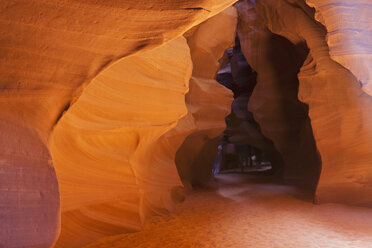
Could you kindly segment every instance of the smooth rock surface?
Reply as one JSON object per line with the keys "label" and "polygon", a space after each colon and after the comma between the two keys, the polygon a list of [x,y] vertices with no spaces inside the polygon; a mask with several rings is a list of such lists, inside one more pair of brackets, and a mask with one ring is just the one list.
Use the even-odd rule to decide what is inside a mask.
{"label": "smooth rock surface", "polygon": [[372,2],[368,0],[355,0],[351,1],[345,0],[306,0],[307,4],[313,7],[317,10],[315,17],[317,21],[321,22],[327,30],[327,41],[331,58],[349,70],[362,84],[362,88],[367,94],[372,95],[372,17],[370,13],[372,12]]}
{"label": "smooth rock surface", "polygon": [[[296,53],[299,57],[306,56],[306,48],[301,48],[301,44],[306,43],[309,52],[298,76],[299,80],[299,99],[309,105],[309,114],[316,144],[322,160],[322,169],[314,200],[319,203],[334,202],[365,206],[372,206],[372,170],[370,164],[372,157],[372,105],[372,98],[362,90],[358,81],[352,73],[331,59],[326,39],[327,32],[322,25],[314,20],[314,11],[300,1],[269,1],[263,0],[256,3],[253,14],[258,21],[255,25],[267,26],[271,32],[281,35],[297,46]],[[262,23],[263,19],[266,24]]]}
{"label": "smooth rock surface", "polygon": [[186,114],[185,97],[192,68],[192,64],[186,39],[181,37],[158,48],[125,58],[112,65],[100,73],[84,90],[78,101],[65,113],[53,131],[50,147],[60,188],[62,220],[62,230],[56,247],[79,247],[98,238],[123,232],[139,230],[149,209],[170,209],[172,202],[170,198],[172,188],[182,186],[175,167],[166,163],[167,151],[161,151],[158,142],[164,134],[173,128],[179,119]]}
{"label": "smooth rock surface", "polygon": [[[99,2],[94,0],[2,0],[0,4],[0,71],[2,76],[0,84],[0,247],[51,247],[62,230],[56,247],[79,247],[107,235],[139,230],[147,215],[172,211],[175,202],[183,200],[183,189],[177,170],[185,184],[202,182],[210,173],[211,162],[218,140],[218,133],[225,127],[221,119],[228,113],[231,96],[227,90],[218,86],[214,80],[223,51],[231,45],[236,19],[235,11],[230,8],[219,16],[215,15],[232,4],[235,0],[173,0],[137,1],[120,0]],[[309,114],[316,144],[322,160],[322,170],[316,192],[316,202],[337,202],[372,207],[372,149],[372,134],[371,63],[371,4],[366,0],[306,0],[316,11],[308,7],[303,0],[259,0],[254,8],[242,9],[241,21],[249,11],[248,26],[241,25],[241,34],[259,33],[258,37],[244,37],[258,42],[246,43],[246,56],[251,53],[251,64],[260,76],[273,77],[273,81],[260,80],[262,88],[256,91],[256,105],[249,106],[263,124],[266,120],[266,132],[289,162],[288,177],[314,181],[319,171],[306,108],[295,99],[297,74],[299,83],[299,100],[309,105]],[[281,54],[278,61],[272,61],[272,53]],[[191,73],[190,92],[185,98]],[[283,60],[291,61],[292,65],[287,67]],[[191,29],[214,15],[199,27]],[[187,43],[182,36],[187,30]],[[307,161],[297,162],[302,155]],[[283,42],[286,46],[270,46]],[[289,125],[274,124],[289,121]]]}
{"label": "smooth rock surface", "polygon": [[[211,71],[192,64],[196,58],[202,61],[206,58],[197,53],[197,48],[187,43],[185,38],[180,37],[155,49],[121,59],[101,72],[84,90],[82,95],[63,116],[53,131],[51,141],[51,150],[58,178],[61,198],[62,228],[56,247],[79,247],[107,235],[140,230],[146,217],[152,214],[162,214],[172,210],[175,202],[183,199],[183,186],[180,181],[175,163],[176,152],[188,135],[194,138],[192,146],[195,153],[188,151],[181,158],[187,160],[197,159],[201,150],[196,144],[204,147],[208,143],[207,136],[217,137],[224,127],[224,117],[228,114],[231,101],[231,92],[213,80],[213,73],[207,78],[193,76],[198,71],[207,73]],[[212,51],[206,55],[216,61],[225,48],[231,45],[234,37],[237,18],[235,9],[231,7],[198,26],[192,36],[200,40],[197,45],[206,51]],[[185,164],[186,170],[199,175],[210,174],[211,168],[195,170],[190,164]],[[218,28],[212,43],[205,32],[214,28]],[[220,100],[217,105],[212,100],[216,98]],[[209,65],[212,63],[202,63],[199,65]],[[212,147],[206,153],[211,154]],[[185,95],[189,88],[190,79],[190,91]],[[208,112],[214,114],[205,116]],[[225,28],[230,30],[227,34]]]}
{"label": "smooth rock surface", "polygon": [[5,141],[0,146],[1,164],[0,185],[0,215],[5,216],[1,221],[0,236],[0,245],[7,247],[49,247],[58,236],[60,215],[59,196],[56,177],[48,146],[48,140],[51,131],[63,113],[81,94],[86,86],[105,68],[119,59],[160,45],[183,34],[187,30],[218,13],[235,1],[207,0],[193,1],[173,0],[137,1],[120,0],[99,2],[94,0],[75,1],[71,0],[5,0],[0,2],[0,22],[1,44],[0,72],[2,76],[0,82],[0,139]]}

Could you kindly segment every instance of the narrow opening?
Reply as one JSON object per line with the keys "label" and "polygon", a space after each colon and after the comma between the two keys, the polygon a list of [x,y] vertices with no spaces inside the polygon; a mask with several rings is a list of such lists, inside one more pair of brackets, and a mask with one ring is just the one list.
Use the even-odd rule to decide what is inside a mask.
{"label": "narrow opening", "polygon": [[273,171],[273,164],[277,172],[282,165],[279,153],[275,148],[271,140],[264,136],[261,131],[260,126],[255,120],[252,112],[248,110],[248,104],[257,83],[257,74],[251,67],[246,60],[242,52],[238,36],[236,36],[234,47],[227,49],[221,59],[219,60],[220,68],[216,76],[216,81],[233,92],[234,100],[231,106],[231,112],[225,119],[226,125],[226,129],[221,135],[221,142],[218,147],[218,153],[214,160],[213,174],[216,175],[220,173],[252,173]]}

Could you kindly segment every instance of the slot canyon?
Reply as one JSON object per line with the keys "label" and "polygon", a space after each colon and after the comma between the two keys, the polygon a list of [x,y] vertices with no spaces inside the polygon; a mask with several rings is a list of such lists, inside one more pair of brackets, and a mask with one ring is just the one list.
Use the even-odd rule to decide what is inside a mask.
{"label": "slot canyon", "polygon": [[366,0],[108,0],[1,0],[0,5],[0,232],[0,248],[120,248],[372,248],[372,0]]}

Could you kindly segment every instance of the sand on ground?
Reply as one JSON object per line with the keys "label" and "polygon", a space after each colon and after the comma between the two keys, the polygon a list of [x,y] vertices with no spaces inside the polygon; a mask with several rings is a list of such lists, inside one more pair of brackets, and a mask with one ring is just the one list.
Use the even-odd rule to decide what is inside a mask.
{"label": "sand on ground", "polygon": [[183,203],[177,205],[175,211],[169,215],[152,217],[147,221],[143,230],[139,232],[119,235],[104,238],[85,247],[91,248],[214,248],[372,248],[372,209],[334,204],[312,205],[311,195],[290,186],[271,182],[266,179],[258,179],[254,176],[246,174],[223,174],[216,177],[210,188],[196,191],[190,194]]}

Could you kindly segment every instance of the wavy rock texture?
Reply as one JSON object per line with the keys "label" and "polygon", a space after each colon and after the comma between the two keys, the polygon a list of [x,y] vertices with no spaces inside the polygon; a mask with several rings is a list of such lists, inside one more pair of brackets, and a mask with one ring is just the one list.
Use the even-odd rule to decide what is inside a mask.
{"label": "wavy rock texture", "polygon": [[185,186],[192,185],[196,185],[201,183],[210,176],[213,165],[213,159],[217,153],[217,147],[220,141],[219,136],[226,127],[224,120],[225,116],[228,115],[231,109],[232,95],[231,91],[218,83],[215,79],[219,66],[218,60],[222,57],[225,50],[234,44],[237,21],[237,14],[234,7],[231,7],[196,27],[186,35],[194,67],[190,83],[190,90],[186,97],[186,103],[189,111],[187,116],[182,119],[175,131],[180,133],[186,123],[191,123],[194,125],[188,127],[189,134],[185,139],[180,148],[177,152],[175,160],[179,174]]}
{"label": "wavy rock texture", "polygon": [[151,208],[169,209],[172,203],[171,194],[172,188],[182,185],[178,177],[176,168],[163,161],[169,150],[162,151],[158,144],[160,137],[176,125],[178,120],[187,113],[184,97],[187,91],[192,68],[188,47],[185,38],[181,37],[158,48],[125,58],[110,66],[97,76],[84,90],[78,101],[65,113],[54,130],[51,139],[51,151],[58,179],[61,199],[62,227],[61,235],[57,243],[57,247],[78,247],[103,236],[138,230],[141,228],[143,219]]}
{"label": "wavy rock texture", "polygon": [[186,1],[181,0],[175,1],[134,1],[123,0],[100,2],[89,0],[78,1],[68,0],[61,1],[51,0],[5,0],[0,2],[1,59],[0,126],[1,130],[0,139],[8,142],[2,142],[0,152],[1,157],[0,192],[1,212],[0,245],[7,247],[49,247],[53,242],[59,233],[59,196],[56,177],[47,145],[50,132],[62,113],[81,93],[83,85],[89,83],[102,69],[120,58],[160,45],[219,12],[234,2],[214,0]]}
{"label": "wavy rock texture", "polygon": [[[300,82],[299,99],[309,105],[309,112],[316,142],[322,161],[322,169],[316,193],[316,201],[321,203],[326,202],[335,202],[367,206],[372,206],[371,196],[372,192],[372,170],[370,164],[372,157],[372,118],[371,114],[372,108],[372,98],[364,92],[354,75],[330,58],[326,41],[326,32],[323,26],[318,24],[314,19],[313,10],[304,5],[301,1],[262,1],[257,2],[255,15],[259,15],[265,21],[272,32],[282,35],[295,44],[306,42],[309,49],[309,54],[298,76]],[[304,53],[299,48],[297,54]]]}
{"label": "wavy rock texture", "polygon": [[301,58],[296,53],[296,47],[284,38],[272,33],[267,29],[263,18],[259,17],[256,12],[253,5],[248,1],[237,3],[237,6],[240,20],[238,29],[238,33],[241,44],[242,50],[248,62],[257,73],[257,84],[254,89],[248,104],[248,108],[253,114],[255,119],[259,124],[264,135],[268,138],[273,141],[275,148],[281,153],[284,164],[284,178],[288,180],[292,180],[304,186],[315,188],[319,174],[320,160],[317,153],[306,106],[298,101],[297,97],[298,89],[298,83],[297,74],[301,66]]}
{"label": "wavy rock texture", "polygon": [[322,23],[327,28],[327,43],[329,47],[329,51],[332,59],[339,63],[352,72],[356,78],[360,81],[363,86],[362,88],[367,94],[372,95],[372,46],[371,42],[372,38],[372,2],[368,0],[356,0],[352,1],[342,0],[307,0],[306,2],[317,10],[316,19]]}
{"label": "wavy rock texture", "polygon": [[[199,48],[188,48],[185,38],[181,37],[158,48],[123,59],[109,67],[96,77],[84,90],[80,98],[64,115],[54,130],[51,140],[51,149],[60,189],[62,218],[62,231],[56,247],[78,247],[104,236],[139,230],[145,217],[152,213],[161,213],[172,209],[174,201],[182,200],[182,187],[174,161],[177,150],[188,135],[192,135],[194,143],[197,139],[201,148],[208,142],[208,136],[217,137],[224,127],[224,116],[228,113],[231,102],[231,93],[211,78],[190,78],[190,90],[186,98],[188,114],[177,123],[182,116],[186,115],[185,94],[188,88],[192,67],[190,53],[196,58],[209,62],[197,52]],[[192,37],[199,39],[198,46],[202,46],[215,64],[219,56],[233,41],[237,18],[235,9],[231,7],[198,26]],[[185,161],[197,157],[200,152],[193,143],[194,154],[189,150],[179,152]],[[215,29],[213,42],[207,42],[205,30],[209,31]],[[194,172],[189,164],[184,164],[184,170]],[[199,71],[195,65],[193,73]],[[213,103],[219,98],[218,104]],[[200,170],[195,173],[200,175]]]}

